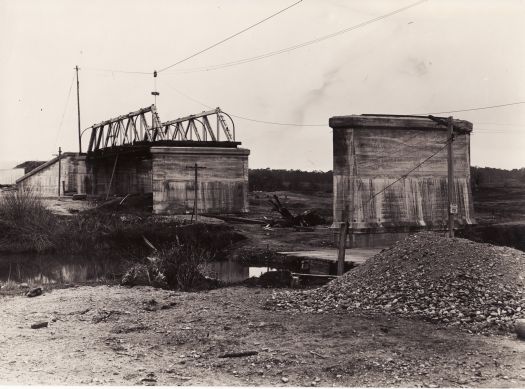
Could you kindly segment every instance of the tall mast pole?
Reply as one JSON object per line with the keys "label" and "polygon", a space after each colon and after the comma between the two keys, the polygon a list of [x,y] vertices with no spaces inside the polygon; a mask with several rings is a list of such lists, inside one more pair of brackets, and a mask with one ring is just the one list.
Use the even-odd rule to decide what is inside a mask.
{"label": "tall mast pole", "polygon": [[154,96],[154,104],[156,107],[156,99],[160,94],[157,90],[157,73],[156,69],[153,73],[154,79],[154,91],[150,92],[152,93],[150,94]]}
{"label": "tall mast pole", "polygon": [[453,120],[452,116],[448,118],[448,130],[447,163],[448,170],[447,174],[448,192],[448,227],[449,237],[454,238],[454,216],[457,212],[457,204],[455,204],[454,183],[454,166],[453,145],[454,137]]}
{"label": "tall mast pole", "polygon": [[59,147],[58,152],[58,196],[59,200],[61,196],[61,156],[62,152],[61,147]]}
{"label": "tall mast pole", "polygon": [[81,134],[80,112],[80,108],[79,91],[79,80],[78,73],[79,69],[78,64],[75,68],[76,72],[77,88],[77,102],[78,122],[78,129],[79,149],[79,153],[82,153]]}

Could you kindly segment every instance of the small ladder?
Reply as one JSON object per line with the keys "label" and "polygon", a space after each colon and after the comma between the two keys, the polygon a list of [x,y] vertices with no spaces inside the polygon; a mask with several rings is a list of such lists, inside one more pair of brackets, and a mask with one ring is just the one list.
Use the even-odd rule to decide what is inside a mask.
{"label": "small ladder", "polygon": [[229,141],[233,141],[232,136],[227,124],[220,110],[218,110],[217,113],[218,118],[221,125],[228,140]]}
{"label": "small ladder", "polygon": [[[161,132],[162,128],[162,124],[161,123],[160,118],[156,110],[155,105],[151,105],[152,120],[151,135],[152,139],[150,140],[154,141],[157,140],[157,135]],[[163,135],[167,135],[165,134],[161,134],[161,136]]]}

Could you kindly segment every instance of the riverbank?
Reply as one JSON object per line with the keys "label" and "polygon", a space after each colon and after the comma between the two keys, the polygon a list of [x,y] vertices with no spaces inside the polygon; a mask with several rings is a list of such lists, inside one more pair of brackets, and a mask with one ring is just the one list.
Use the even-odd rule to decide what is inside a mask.
{"label": "riverbank", "polygon": [[[115,286],[84,287],[57,289],[35,298],[18,297],[2,297],[0,307],[3,324],[0,330],[0,342],[3,351],[0,357],[0,375],[4,384],[130,385],[141,384],[173,385],[362,386],[428,386],[523,387],[525,383],[525,344],[510,336],[485,336],[469,335],[454,328],[382,314],[366,314],[361,312],[310,314],[268,311],[262,307],[272,294],[272,289],[236,287],[197,293],[183,293],[145,287],[126,288]],[[225,353],[255,351],[255,356],[221,358]],[[47,320],[48,327],[32,330],[30,325]]]}

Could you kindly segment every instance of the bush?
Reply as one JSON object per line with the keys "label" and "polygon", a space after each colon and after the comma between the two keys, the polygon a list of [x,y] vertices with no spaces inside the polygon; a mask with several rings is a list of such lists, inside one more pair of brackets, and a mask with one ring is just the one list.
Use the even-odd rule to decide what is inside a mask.
{"label": "bush", "polygon": [[209,251],[201,247],[176,243],[171,245],[142,260],[131,261],[129,269],[124,275],[120,284],[130,286],[143,285],[187,291],[210,287],[211,280],[208,279],[203,275],[206,271],[207,264],[213,259],[214,255]]}
{"label": "bush", "polygon": [[58,218],[50,212],[32,190],[27,189],[25,190],[15,191],[4,193],[0,198],[0,251],[35,251],[40,252],[47,251],[53,248],[54,244],[51,238],[51,232],[56,230],[58,226]]}
{"label": "bush", "polygon": [[158,265],[160,273],[164,275],[168,287],[174,289],[185,290],[189,290],[201,287],[205,281],[203,273],[207,265],[213,258],[213,254],[209,251],[203,248],[191,245],[185,245],[175,244],[168,248],[160,251],[158,255]]}

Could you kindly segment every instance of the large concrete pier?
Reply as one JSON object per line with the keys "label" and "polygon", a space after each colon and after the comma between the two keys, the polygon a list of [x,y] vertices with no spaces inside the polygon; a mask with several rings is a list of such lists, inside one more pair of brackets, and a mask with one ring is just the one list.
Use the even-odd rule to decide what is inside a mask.
{"label": "large concrete pier", "polygon": [[[385,244],[388,233],[388,240],[400,239],[409,231],[424,229],[440,230],[446,228],[448,218],[447,185],[447,127],[424,117],[367,115],[331,117],[330,125],[333,129],[334,175],[334,201],[333,206],[334,224],[348,221],[353,232],[377,233],[355,237],[365,246]],[[470,184],[470,134],[473,125],[467,121],[454,120],[455,134],[453,144],[454,178],[454,200],[458,207],[458,212],[455,216],[456,227],[473,223],[473,207]]]}

